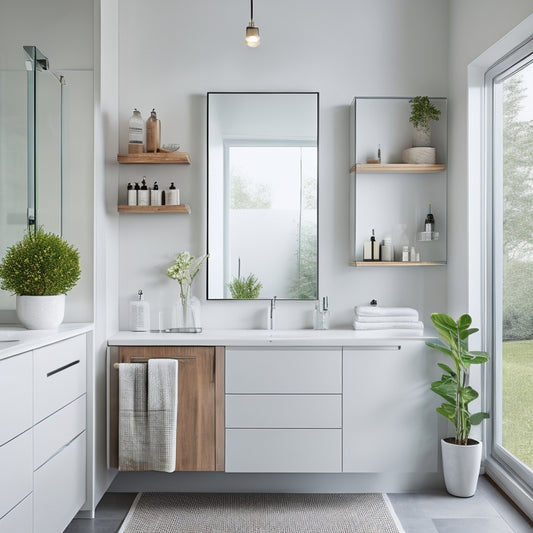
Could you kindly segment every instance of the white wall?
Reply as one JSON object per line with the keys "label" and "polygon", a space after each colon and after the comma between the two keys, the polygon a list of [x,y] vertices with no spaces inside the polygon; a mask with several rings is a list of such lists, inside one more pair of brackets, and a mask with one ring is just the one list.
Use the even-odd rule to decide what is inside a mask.
{"label": "white wall", "polygon": [[[120,148],[127,150],[127,121],[134,107],[138,107],[146,118],[153,106],[162,120],[162,142],[178,142],[191,156],[192,166],[120,166],[120,194],[122,198],[128,181],[138,181],[146,174],[149,183],[156,179],[161,184],[177,181],[184,202],[191,204],[192,215],[120,215],[120,311],[122,328],[127,328],[127,305],[141,286],[154,311],[167,306],[177,294],[177,283],[165,277],[165,270],[178,252],[188,250],[194,255],[204,252],[206,240],[206,97],[207,91],[320,91],[320,294],[329,296],[333,327],[350,327],[353,306],[375,298],[383,305],[411,305],[421,310],[427,323],[430,312],[446,308],[446,268],[359,269],[347,266],[351,256],[349,234],[349,106],[354,96],[412,96],[417,95],[448,96],[448,2],[441,0],[340,0],[333,3],[276,0],[255,3],[254,15],[263,41],[256,50],[244,45],[244,30],[250,16],[247,2],[188,2],[172,0],[120,0],[120,55],[119,72]],[[204,327],[264,327],[266,302],[203,302],[202,315]],[[279,328],[311,327],[312,302],[280,302],[277,322]],[[195,282],[194,293],[205,299],[205,269]]]}
{"label": "white wall", "polygon": [[[515,0],[503,2],[496,0],[450,0],[450,37],[449,88],[449,156],[448,247],[448,303],[449,313],[457,315],[467,312],[469,308],[476,309],[480,302],[469,302],[468,269],[469,244],[478,246],[477,242],[469,243],[467,236],[468,222],[468,187],[467,90],[467,66],[533,12],[533,3],[529,0]],[[475,325],[479,327],[479,318],[474,316]],[[472,191],[472,194],[480,195],[482,191]],[[479,273],[472,273],[474,282]]]}

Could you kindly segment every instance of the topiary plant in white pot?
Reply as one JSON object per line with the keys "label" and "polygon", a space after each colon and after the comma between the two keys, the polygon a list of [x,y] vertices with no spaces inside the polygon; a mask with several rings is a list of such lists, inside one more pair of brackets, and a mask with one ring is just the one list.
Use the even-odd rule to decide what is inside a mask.
{"label": "topiary plant in white pot", "polygon": [[452,422],[455,428],[455,436],[441,440],[444,477],[446,488],[450,494],[461,497],[470,497],[475,493],[479,474],[482,450],[482,443],[469,437],[471,426],[479,424],[490,415],[485,412],[470,413],[468,405],[480,395],[468,384],[470,365],[486,363],[489,359],[488,353],[480,351],[469,351],[468,346],[468,337],[480,330],[471,327],[472,319],[468,314],[461,315],[457,321],[448,315],[434,312],[430,318],[441,339],[438,343],[426,342],[427,345],[449,356],[452,362],[452,366],[442,363],[437,364],[445,373],[440,380],[431,383],[431,390],[446,400],[437,408],[437,412]]}
{"label": "topiary plant in white pot", "polygon": [[19,320],[27,329],[56,329],[64,319],[65,301],[65,294],[75,286],[81,275],[79,260],[79,252],[59,236],[53,233],[47,233],[40,227],[34,231],[28,231],[22,240],[8,248],[0,264],[0,287],[16,295],[16,309]]}

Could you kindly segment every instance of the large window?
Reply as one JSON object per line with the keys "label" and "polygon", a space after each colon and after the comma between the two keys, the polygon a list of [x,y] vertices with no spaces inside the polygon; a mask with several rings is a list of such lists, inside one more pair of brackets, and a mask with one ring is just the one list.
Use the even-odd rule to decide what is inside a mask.
{"label": "large window", "polygon": [[488,72],[486,84],[491,104],[492,143],[489,148],[492,171],[492,248],[493,414],[493,455],[528,486],[533,488],[533,47],[529,44],[521,48],[494,67]]}

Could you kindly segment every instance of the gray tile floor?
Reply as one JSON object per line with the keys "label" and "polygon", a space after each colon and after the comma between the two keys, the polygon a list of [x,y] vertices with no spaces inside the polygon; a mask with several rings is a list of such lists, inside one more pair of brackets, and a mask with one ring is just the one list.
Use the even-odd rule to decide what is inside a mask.
{"label": "gray tile floor", "polygon": [[[464,499],[451,497],[444,492],[407,494],[389,494],[389,497],[406,533],[532,533],[533,526],[485,477],[481,477],[475,497]],[[74,519],[64,533],[116,533],[129,509],[136,494],[116,493],[106,493],[97,508],[95,520]]]}

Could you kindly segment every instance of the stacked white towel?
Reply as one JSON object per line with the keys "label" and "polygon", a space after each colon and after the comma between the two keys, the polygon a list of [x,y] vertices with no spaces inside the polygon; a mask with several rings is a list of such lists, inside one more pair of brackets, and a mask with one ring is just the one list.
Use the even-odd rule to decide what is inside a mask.
{"label": "stacked white towel", "polygon": [[406,307],[390,307],[368,306],[356,306],[354,309],[355,315],[353,325],[354,329],[358,330],[375,331],[391,329],[398,330],[407,330],[412,333],[418,334],[422,334],[424,327],[423,323],[419,319],[418,310]]}

